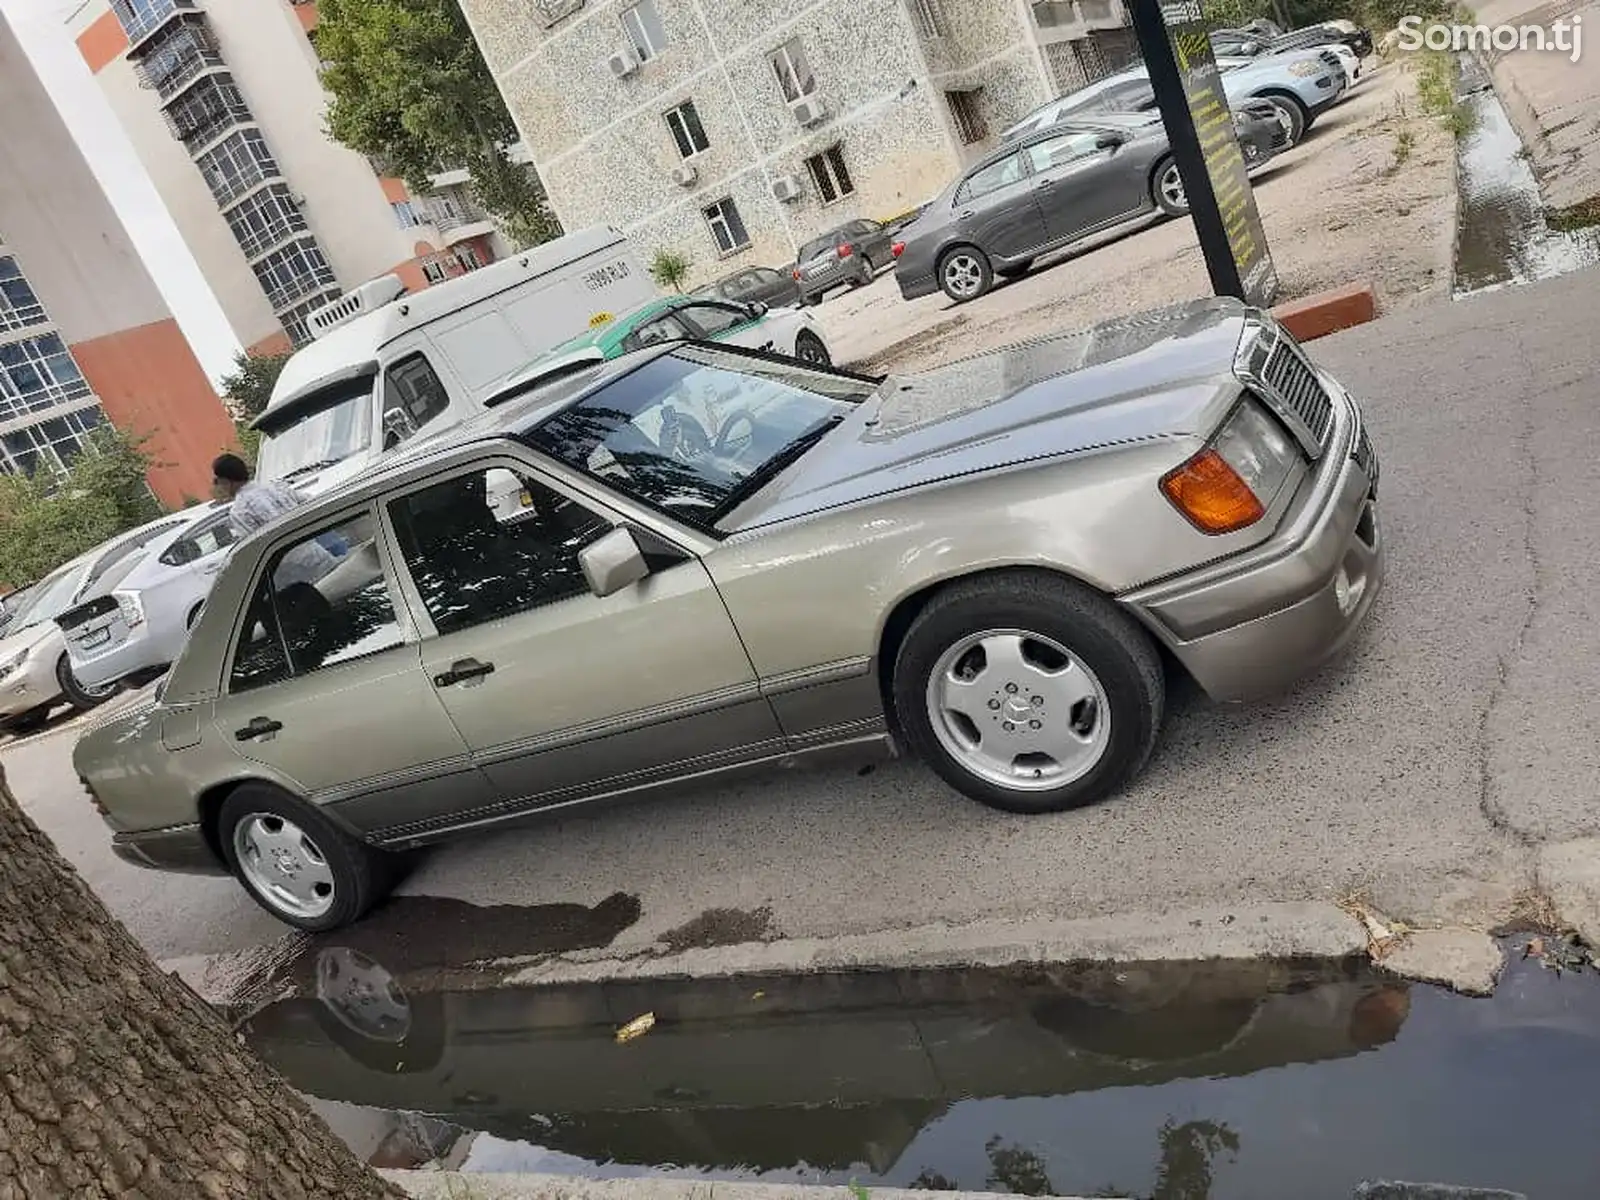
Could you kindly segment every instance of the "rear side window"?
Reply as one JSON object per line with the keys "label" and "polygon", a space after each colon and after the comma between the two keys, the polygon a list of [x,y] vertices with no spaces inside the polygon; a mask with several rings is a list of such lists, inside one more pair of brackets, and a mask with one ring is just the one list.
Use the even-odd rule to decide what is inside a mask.
{"label": "rear side window", "polygon": [[823,254],[837,246],[838,239],[836,235],[830,234],[805,243],[798,254],[798,262],[804,262]]}
{"label": "rear side window", "polygon": [[197,561],[231,545],[237,540],[237,533],[228,517],[224,516],[203,523],[186,536],[175,541],[161,556],[160,562],[172,566],[178,566]]}
{"label": "rear side window", "polygon": [[425,357],[419,353],[392,365],[386,374],[384,388],[384,444],[387,449],[405,440],[448,409],[449,399],[447,390]]}
{"label": "rear side window", "polygon": [[956,203],[969,203],[1022,180],[1026,174],[1021,154],[1013,153],[976,171],[963,182],[955,197]]}

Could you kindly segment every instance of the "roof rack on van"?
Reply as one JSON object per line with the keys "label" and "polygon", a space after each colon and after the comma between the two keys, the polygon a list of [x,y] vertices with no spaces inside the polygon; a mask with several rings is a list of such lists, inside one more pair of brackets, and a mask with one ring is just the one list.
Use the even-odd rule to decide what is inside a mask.
{"label": "roof rack on van", "polygon": [[307,326],[315,339],[359,316],[373,311],[405,294],[407,289],[397,274],[389,274],[368,282],[311,312],[307,319]]}

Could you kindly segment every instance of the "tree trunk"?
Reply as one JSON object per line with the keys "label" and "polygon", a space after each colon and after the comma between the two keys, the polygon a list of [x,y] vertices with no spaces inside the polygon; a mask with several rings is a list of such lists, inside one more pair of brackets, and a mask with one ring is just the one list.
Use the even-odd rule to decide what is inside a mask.
{"label": "tree trunk", "polygon": [[286,1084],[239,1043],[219,1017],[176,977],[163,974],[14,801],[0,764],[0,1180],[0,1200],[56,1200],[236,1198],[240,1200],[375,1200],[403,1195],[360,1163]]}

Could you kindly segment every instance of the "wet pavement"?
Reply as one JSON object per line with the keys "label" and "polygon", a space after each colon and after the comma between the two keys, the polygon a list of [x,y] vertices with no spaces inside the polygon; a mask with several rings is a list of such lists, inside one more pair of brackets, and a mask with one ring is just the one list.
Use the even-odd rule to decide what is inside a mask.
{"label": "wet pavement", "polygon": [[1570,230],[1552,228],[1526,151],[1485,71],[1469,56],[1464,56],[1457,92],[1472,114],[1472,128],[1458,142],[1458,184],[1460,196],[1454,286],[1455,296],[1551,278],[1600,262],[1600,225]]}
{"label": "wet pavement", "polygon": [[[1388,978],[1363,963],[1210,963],[612,983],[561,988],[406,994],[381,964],[350,951],[315,993],[267,1007],[243,1026],[251,1045],[312,1100],[337,1133],[375,1165],[615,1176],[660,1175],[1194,1200],[1346,1200],[1363,1180],[1397,1178],[1514,1189],[1538,1200],[1591,1197],[1600,1174],[1600,978],[1545,968],[1517,948],[1495,998],[1478,1001]],[[619,1044],[615,1030],[646,1011],[657,1019],[648,1034]]]}

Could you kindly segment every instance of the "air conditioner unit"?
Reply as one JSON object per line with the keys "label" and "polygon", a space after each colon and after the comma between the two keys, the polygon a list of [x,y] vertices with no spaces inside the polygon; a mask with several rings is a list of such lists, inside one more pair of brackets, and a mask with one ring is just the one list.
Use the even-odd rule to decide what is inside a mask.
{"label": "air conditioner unit", "polygon": [[785,203],[792,202],[799,199],[801,195],[801,182],[798,177],[791,175],[775,177],[771,183],[771,192],[775,199]]}
{"label": "air conditioner unit", "polygon": [[636,53],[632,48],[624,47],[611,54],[607,61],[609,68],[614,76],[618,78],[623,78],[637,71],[640,65],[639,59]]}
{"label": "air conditioner unit", "polygon": [[824,120],[828,115],[827,107],[821,99],[815,96],[804,96],[791,102],[790,107],[797,121],[803,126],[812,126]]}
{"label": "air conditioner unit", "polygon": [[307,316],[307,326],[314,339],[360,316],[378,309],[405,294],[407,288],[397,275],[389,274],[368,282],[313,311]]}
{"label": "air conditioner unit", "polygon": [[689,187],[697,180],[698,174],[697,169],[694,165],[685,163],[673,168],[671,172],[672,181],[680,187]]}

